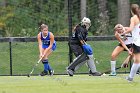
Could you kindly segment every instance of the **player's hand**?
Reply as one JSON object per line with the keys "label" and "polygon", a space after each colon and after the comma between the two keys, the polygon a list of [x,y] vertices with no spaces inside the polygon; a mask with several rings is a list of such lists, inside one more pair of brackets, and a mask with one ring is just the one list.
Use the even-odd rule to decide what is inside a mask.
{"label": "player's hand", "polygon": [[127,27],[124,27],[125,31],[129,30],[131,28]]}
{"label": "player's hand", "polygon": [[85,44],[81,46],[83,47],[83,49],[86,54],[91,55],[93,54],[93,51],[90,45],[86,44]]}
{"label": "player's hand", "polygon": [[45,55],[41,54],[40,53],[39,58],[43,58],[44,56]]}
{"label": "player's hand", "polygon": [[123,68],[128,68],[128,63],[124,63],[120,66]]}
{"label": "player's hand", "polygon": [[129,49],[128,51],[128,54],[131,55],[132,55],[132,53]]}

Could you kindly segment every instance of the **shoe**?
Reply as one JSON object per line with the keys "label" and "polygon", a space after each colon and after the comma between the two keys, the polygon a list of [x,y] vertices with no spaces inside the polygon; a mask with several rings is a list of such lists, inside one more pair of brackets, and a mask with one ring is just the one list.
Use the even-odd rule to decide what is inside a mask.
{"label": "shoe", "polygon": [[67,73],[69,76],[73,76],[74,72],[73,70],[69,69],[67,69]]}
{"label": "shoe", "polygon": [[54,72],[54,70],[49,70],[49,75],[52,76],[53,76]]}
{"label": "shoe", "polygon": [[40,76],[42,76],[48,75],[48,72],[44,70],[44,72],[43,70],[40,74]]}
{"label": "shoe", "polygon": [[101,76],[103,74],[99,72],[94,72],[93,74],[92,72],[88,75],[91,76]]}
{"label": "shoe", "polygon": [[133,78],[127,77],[126,76],[126,80],[129,82],[132,82],[133,80]]}
{"label": "shoe", "polygon": [[117,75],[116,72],[111,72],[109,76],[116,76]]}

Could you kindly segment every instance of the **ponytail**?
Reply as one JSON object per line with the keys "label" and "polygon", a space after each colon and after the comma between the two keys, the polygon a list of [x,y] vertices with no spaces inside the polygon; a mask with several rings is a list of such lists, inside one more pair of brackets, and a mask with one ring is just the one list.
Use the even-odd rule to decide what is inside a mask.
{"label": "ponytail", "polygon": [[131,10],[134,14],[138,16],[138,17],[140,21],[140,9],[138,4],[132,4],[131,6]]}

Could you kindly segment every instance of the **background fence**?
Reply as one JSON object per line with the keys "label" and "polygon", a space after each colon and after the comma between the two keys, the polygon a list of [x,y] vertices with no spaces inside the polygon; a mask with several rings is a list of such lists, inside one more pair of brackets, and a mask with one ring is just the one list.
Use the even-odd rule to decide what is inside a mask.
{"label": "background fence", "polygon": [[[109,65],[110,57],[111,53],[114,48],[118,44],[113,36],[106,36],[108,35],[112,35],[114,34],[113,30],[112,30],[115,24],[124,22],[128,24],[129,22],[124,19],[129,20],[130,16],[130,11],[129,9],[130,3],[135,3],[140,4],[140,0],[21,0],[0,0],[0,37],[12,37],[10,38],[0,38],[0,75],[23,75],[28,74],[31,70],[33,66],[38,60],[38,45],[35,38],[23,38],[26,37],[34,37],[40,32],[39,27],[42,23],[48,24],[49,28],[49,31],[53,32],[54,36],[56,37],[57,43],[57,50],[51,55],[49,60],[51,64],[54,68],[56,74],[65,74],[65,68],[69,64],[67,63],[72,62],[73,56],[71,51],[68,46],[69,37],[71,37],[73,27],[77,24],[79,24],[82,18],[86,16],[90,18],[92,26],[90,27],[88,35],[89,35],[88,42],[94,49],[94,56],[99,62],[96,63],[98,69],[102,72],[110,68],[110,63]],[[124,52],[119,56],[117,64],[119,66],[128,54]],[[40,64],[35,71],[34,74],[40,73],[43,69],[42,63]],[[84,67],[79,70],[78,73],[83,73],[88,71],[85,65]],[[129,69],[120,69],[120,73],[122,71],[129,71]],[[118,21],[118,17],[119,19],[121,21]]]}
{"label": "background fence", "polygon": [[[38,60],[38,55],[39,55],[37,39],[35,37],[33,38],[26,38],[12,37],[10,38],[0,38],[0,75],[27,75],[32,69],[34,65]],[[94,55],[97,61],[95,61],[97,68],[99,71],[103,72],[110,69],[110,56],[112,51],[117,44],[118,44],[114,36],[103,36],[101,37],[98,36],[94,37],[89,37],[88,39],[88,43],[93,47],[94,51]],[[69,54],[68,41],[68,37],[56,37],[57,44],[57,48],[56,51],[53,52],[49,59],[50,64],[51,64],[55,71],[55,74],[66,74],[65,68],[68,66],[69,62]],[[128,54],[124,52],[118,57],[117,61],[117,66],[120,66],[122,62],[125,58],[127,55]],[[33,73],[35,75],[39,74],[43,69],[43,65],[40,63]],[[88,73],[88,70],[86,66],[83,66],[83,67],[79,69],[77,73]],[[120,72],[129,72],[129,69],[121,69],[117,71]]]}

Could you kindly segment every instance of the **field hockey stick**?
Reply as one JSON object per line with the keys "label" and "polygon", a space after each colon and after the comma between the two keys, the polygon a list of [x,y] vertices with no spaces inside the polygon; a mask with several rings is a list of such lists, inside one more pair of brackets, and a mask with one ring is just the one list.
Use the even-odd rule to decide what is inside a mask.
{"label": "field hockey stick", "polygon": [[28,77],[30,77],[34,70],[40,62],[41,61],[43,57],[41,57],[34,66],[31,71],[28,75]]}
{"label": "field hockey stick", "polygon": [[100,64],[98,60],[94,57],[95,58],[93,58],[95,63],[98,64]]}
{"label": "field hockey stick", "polygon": [[[109,69],[109,70],[102,72],[104,73],[108,73],[112,70]],[[121,65],[120,67],[116,67],[115,70],[117,70],[121,68]]]}
{"label": "field hockey stick", "polygon": [[[132,55],[129,55],[124,61],[121,66],[123,69],[123,67],[126,68],[128,67],[128,63],[131,62],[132,58]],[[126,66],[125,67],[125,65],[126,65]]]}

